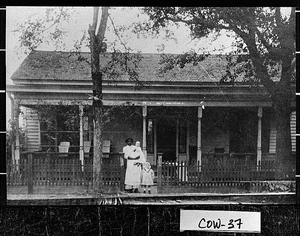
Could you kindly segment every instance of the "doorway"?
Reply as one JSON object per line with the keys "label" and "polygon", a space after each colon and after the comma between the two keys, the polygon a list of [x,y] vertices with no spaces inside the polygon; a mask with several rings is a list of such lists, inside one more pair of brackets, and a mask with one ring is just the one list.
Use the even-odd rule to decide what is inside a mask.
{"label": "doorway", "polygon": [[169,119],[158,119],[157,122],[157,152],[159,153],[163,153],[162,160],[165,161],[175,161],[176,159],[176,120],[171,119],[167,118]]}

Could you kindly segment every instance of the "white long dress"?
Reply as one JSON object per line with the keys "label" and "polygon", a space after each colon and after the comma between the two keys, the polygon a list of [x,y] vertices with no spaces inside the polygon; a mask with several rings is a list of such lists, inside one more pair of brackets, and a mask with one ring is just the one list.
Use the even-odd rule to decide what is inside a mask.
{"label": "white long dress", "polygon": [[[137,147],[133,145],[129,146],[128,145],[123,148],[124,158],[127,159],[127,166],[125,176],[125,189],[137,188],[140,186],[141,182],[141,167],[140,163],[144,163],[144,156],[142,152],[140,147]],[[135,160],[131,160],[127,158],[129,157],[134,158],[138,156],[140,156],[140,158]]]}

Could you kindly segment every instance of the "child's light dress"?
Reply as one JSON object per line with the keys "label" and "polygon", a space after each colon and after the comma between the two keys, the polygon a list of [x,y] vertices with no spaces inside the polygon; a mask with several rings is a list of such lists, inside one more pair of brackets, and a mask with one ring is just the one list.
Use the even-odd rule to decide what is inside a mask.
{"label": "child's light dress", "polygon": [[153,185],[154,173],[155,172],[151,169],[143,168],[142,171],[142,181],[141,185],[145,185],[150,186],[148,185]]}

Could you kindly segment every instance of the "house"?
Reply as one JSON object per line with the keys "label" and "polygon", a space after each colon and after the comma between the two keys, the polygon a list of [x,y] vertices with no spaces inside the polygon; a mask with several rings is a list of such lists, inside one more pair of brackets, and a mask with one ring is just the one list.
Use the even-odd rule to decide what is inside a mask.
{"label": "house", "polygon": [[[158,153],[161,153],[163,161],[187,161],[196,160],[202,163],[214,161],[217,157],[246,160],[256,163],[262,160],[271,160],[275,158],[276,148],[276,130],[271,100],[265,88],[261,85],[253,86],[243,81],[242,76],[235,84],[219,82],[226,69],[225,60],[219,55],[210,55],[196,66],[188,65],[182,69],[177,68],[160,74],[160,54],[142,54],[142,58],[138,65],[139,81],[129,80],[125,74],[120,73],[117,78],[104,77],[103,82],[103,104],[107,109],[117,107],[121,109],[111,109],[111,114],[104,127],[103,139],[109,141],[110,154],[122,152],[126,137],[131,137],[136,141],[141,141],[143,151],[148,161],[155,166],[157,162]],[[91,57],[89,53],[73,54],[66,52],[32,51],[12,76],[13,85],[7,85],[7,92],[11,94],[14,107],[23,107],[25,115],[28,138],[27,150],[34,152],[46,151],[53,146],[57,152],[60,142],[68,142],[72,150],[81,161],[86,157],[84,144],[93,146],[93,124],[91,118],[85,115],[87,110],[91,108],[92,85],[90,67],[86,61]],[[61,104],[71,107],[77,111],[78,122],[73,137],[68,136],[63,124],[57,124],[55,138],[51,141],[45,137],[46,128],[39,116],[38,108],[44,105],[56,106]],[[295,151],[295,123],[296,117],[294,102],[291,117],[292,151]],[[17,139],[13,157],[18,160],[20,156],[19,142]],[[108,63],[109,54],[105,54],[102,58],[103,62]],[[57,118],[62,123],[63,118]],[[17,111],[15,118],[19,116]]]}

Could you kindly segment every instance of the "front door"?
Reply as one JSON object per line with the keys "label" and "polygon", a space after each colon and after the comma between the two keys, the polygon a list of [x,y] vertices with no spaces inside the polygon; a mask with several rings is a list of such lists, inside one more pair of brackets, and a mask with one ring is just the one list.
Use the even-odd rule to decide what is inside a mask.
{"label": "front door", "polygon": [[163,153],[162,160],[165,161],[175,161],[176,159],[176,121],[171,119],[159,119],[157,122],[157,152],[159,153]]}

